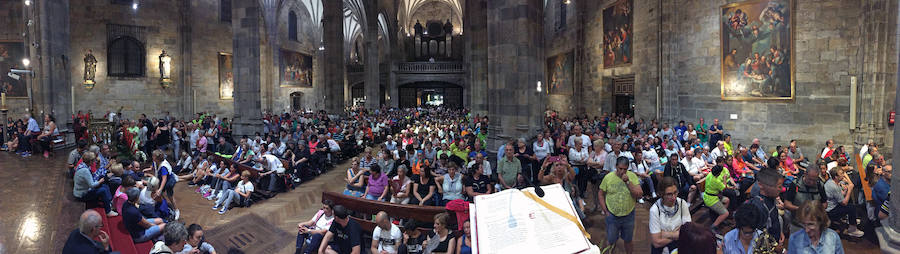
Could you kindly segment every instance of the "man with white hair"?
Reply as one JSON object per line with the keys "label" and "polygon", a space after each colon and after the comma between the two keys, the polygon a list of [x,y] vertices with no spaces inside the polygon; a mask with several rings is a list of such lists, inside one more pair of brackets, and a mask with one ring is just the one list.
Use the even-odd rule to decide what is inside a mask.
{"label": "man with white hair", "polygon": [[[62,251],[63,254],[81,254],[104,253],[109,253],[111,250],[109,242],[109,235],[100,229],[103,225],[101,215],[94,210],[86,210],[80,217],[78,228],[71,232]],[[99,241],[92,240],[96,237]]]}
{"label": "man with white hair", "polygon": [[36,120],[32,117],[30,113],[25,113],[24,118],[27,119],[27,127],[25,133],[19,135],[19,144],[16,153],[24,157],[27,157],[31,155],[32,149],[30,141],[37,135],[41,133],[41,130]]}
{"label": "man with white hair", "polygon": [[714,161],[719,157],[726,155],[726,149],[724,145],[724,141],[720,140],[716,142],[716,146],[710,153],[711,159]]}

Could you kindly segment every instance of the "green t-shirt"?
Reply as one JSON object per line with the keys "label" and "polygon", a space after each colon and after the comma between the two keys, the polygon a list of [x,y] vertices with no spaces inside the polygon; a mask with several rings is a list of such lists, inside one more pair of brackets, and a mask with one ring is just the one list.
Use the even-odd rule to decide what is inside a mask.
{"label": "green t-shirt", "polygon": [[707,141],[707,129],[708,131],[706,124],[699,124],[699,122],[695,127],[696,132],[697,130],[697,136],[701,141],[702,143],[706,143]]}
{"label": "green t-shirt", "polygon": [[615,133],[613,132],[617,131],[617,123],[613,121],[609,121],[608,124],[608,132],[606,133]]}
{"label": "green t-shirt", "polygon": [[705,205],[709,207],[720,201],[718,194],[725,189],[727,180],[729,176],[729,170],[723,168],[723,170],[718,177],[714,177],[712,173],[707,174],[705,182],[705,192],[702,196]]}
{"label": "green t-shirt", "polygon": [[[611,214],[619,217],[628,215],[630,213],[634,210],[636,201],[632,196],[628,188],[619,176],[614,173],[610,173],[604,177],[599,187],[605,194],[605,200],[607,208]],[[639,178],[631,171],[626,172],[630,184],[635,185],[639,185]]]}

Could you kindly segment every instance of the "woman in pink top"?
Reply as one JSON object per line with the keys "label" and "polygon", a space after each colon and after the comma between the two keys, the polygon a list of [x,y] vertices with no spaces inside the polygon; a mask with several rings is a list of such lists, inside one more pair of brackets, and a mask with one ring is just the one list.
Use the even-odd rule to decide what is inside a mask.
{"label": "woman in pink top", "polygon": [[368,185],[365,192],[365,198],[371,200],[384,200],[387,195],[388,191],[386,191],[388,184],[388,177],[382,173],[380,167],[376,164],[372,164],[369,170],[371,173],[368,180]]}
{"label": "woman in pink top", "polygon": [[207,139],[205,136],[205,131],[201,130],[200,133],[200,138],[198,138],[197,143],[197,149],[198,149],[200,153],[205,153],[207,150]]}
{"label": "woman in pink top", "polygon": [[113,203],[113,208],[117,211],[121,213],[123,205],[128,199],[125,190],[135,187],[136,183],[134,179],[130,176],[122,177],[122,183],[116,191],[112,201]]}

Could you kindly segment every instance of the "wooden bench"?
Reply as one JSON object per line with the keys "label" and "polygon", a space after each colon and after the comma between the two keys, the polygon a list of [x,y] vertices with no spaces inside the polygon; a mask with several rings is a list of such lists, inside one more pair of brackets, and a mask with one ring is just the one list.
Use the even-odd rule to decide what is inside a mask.
{"label": "wooden bench", "polygon": [[[350,210],[360,213],[373,215],[383,211],[393,218],[413,219],[421,223],[433,223],[435,215],[441,213],[448,212],[444,207],[434,206],[402,205],[370,200],[362,198],[349,196],[333,192],[322,192],[322,200],[330,200],[336,205],[341,205]],[[376,226],[374,222],[365,218],[350,217],[359,223],[362,229],[367,232],[372,232]]]}
{"label": "wooden bench", "polygon": [[229,167],[234,164],[239,174],[245,171],[249,171],[251,174],[251,179],[259,178],[259,170],[246,165],[241,164],[236,162],[231,159],[225,158],[219,155],[215,154],[209,154],[208,159],[212,162],[217,164],[221,161],[224,161],[225,165]]}
{"label": "wooden bench", "polygon": [[68,135],[75,134],[70,130],[59,130],[59,134],[52,137],[50,144],[50,150],[53,151],[62,150],[76,146],[74,142],[69,142]]}

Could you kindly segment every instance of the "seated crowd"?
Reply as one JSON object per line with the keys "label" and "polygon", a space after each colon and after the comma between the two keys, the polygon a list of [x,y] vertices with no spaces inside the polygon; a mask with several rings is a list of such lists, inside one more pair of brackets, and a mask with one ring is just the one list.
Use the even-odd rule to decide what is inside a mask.
{"label": "seated crowd", "polygon": [[[711,222],[706,230],[726,253],[748,253],[760,248],[799,250],[830,248],[842,251],[839,234],[862,238],[863,229],[877,227],[888,214],[891,168],[872,141],[857,152],[846,151],[829,139],[820,153],[807,158],[795,140],[766,150],[757,138],[746,145],[736,142],[716,118],[710,126],[701,118],[697,124],[680,121],[677,126],[615,114],[597,117],[563,118],[549,111],[543,131],[535,136],[510,140],[500,145],[494,158],[485,150],[489,119],[460,110],[432,109],[384,109],[351,111],[347,117],[337,118],[322,111],[264,114],[264,131],[251,137],[233,137],[228,119],[200,113],[195,119],[182,121],[170,118],[125,120],[120,113],[107,115],[117,126],[111,143],[90,147],[81,139],[69,157],[69,167],[75,178],[74,195],[82,201],[100,201],[108,217],[122,214],[135,241],[155,239],[180,217],[171,187],[184,180],[212,203],[221,215],[234,206],[247,206],[261,197],[287,190],[324,172],[346,158],[352,161],[346,172],[346,195],[384,202],[425,206],[445,206],[454,202],[472,202],[474,197],[514,188],[520,189],[536,185],[559,184],[570,194],[580,218],[586,220],[588,214],[599,213],[605,217],[608,245],[622,238],[627,253],[632,253],[636,204],[649,204],[652,253],[667,253],[702,240],[706,232],[696,232],[701,224],[693,223],[691,214],[705,206]],[[446,214],[435,217],[434,233],[422,235],[409,220],[400,231],[386,214],[375,215],[376,231],[372,238],[373,252],[402,253],[446,252],[465,253],[471,240],[466,234],[448,234]],[[361,241],[345,231],[360,231],[344,207],[324,201],[323,209],[312,220],[298,224],[297,252],[357,253]],[[32,119],[17,139],[40,140],[41,133],[30,132]],[[172,153],[175,166],[165,159]],[[8,143],[22,147],[25,143]],[[52,134],[55,128],[44,128]]]}
{"label": "seated crowd", "polygon": [[[864,236],[863,229],[877,227],[887,213],[891,168],[872,141],[856,153],[851,153],[827,139],[821,153],[807,158],[795,140],[768,150],[755,138],[747,145],[737,143],[716,118],[710,126],[701,118],[697,124],[681,121],[674,127],[654,121],[646,122],[624,115],[565,119],[548,113],[545,129],[529,144],[525,137],[503,143],[496,152],[496,158],[489,158],[485,148],[487,117],[448,116],[415,123],[401,130],[398,138],[391,137],[355,158],[347,171],[345,195],[400,204],[445,206],[453,200],[473,201],[473,197],[513,188],[522,188],[540,184],[561,184],[570,194],[581,218],[596,211],[606,216],[607,240],[611,245],[621,238],[627,252],[632,253],[635,205],[650,202],[651,249],[656,253],[666,253],[679,247],[679,230],[704,206],[709,216],[708,228],[728,253],[749,253],[755,248],[817,248],[823,244],[841,250],[840,239],[832,236],[838,233],[857,238]],[[756,220],[753,231],[742,229],[734,214],[754,210]],[[764,236],[766,243],[755,240],[758,235]],[[860,217],[865,225],[856,225]],[[850,163],[855,158],[857,167]]]}

